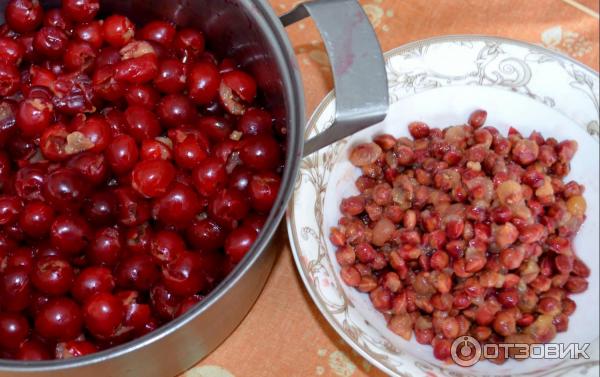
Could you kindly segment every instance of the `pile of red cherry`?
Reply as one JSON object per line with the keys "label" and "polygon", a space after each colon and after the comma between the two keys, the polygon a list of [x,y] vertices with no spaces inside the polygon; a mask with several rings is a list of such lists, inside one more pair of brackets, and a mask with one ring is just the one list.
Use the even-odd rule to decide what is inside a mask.
{"label": "pile of red cherry", "polygon": [[123,15],[113,15],[98,20],[99,0],[62,0],[62,8],[44,10],[37,0],[10,0],[5,9],[6,24],[0,26],[0,358],[39,360],[85,355],[136,338],[179,316],[199,301],[241,260],[254,242],[276,198],[280,184],[285,129],[274,126],[271,114],[258,105],[256,81],[228,58],[220,60],[205,48],[203,33],[191,28],[178,29],[166,21],[153,21],[139,27]]}

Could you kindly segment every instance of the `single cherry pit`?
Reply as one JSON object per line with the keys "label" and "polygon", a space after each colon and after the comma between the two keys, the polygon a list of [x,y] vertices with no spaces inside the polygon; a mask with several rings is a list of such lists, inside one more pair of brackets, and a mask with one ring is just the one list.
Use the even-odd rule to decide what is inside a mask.
{"label": "single cherry pit", "polygon": [[249,251],[278,195],[284,141],[274,132],[271,113],[260,107],[256,80],[227,57],[221,61],[206,49],[203,33],[191,28],[180,28],[159,19],[139,26],[123,15],[113,14],[102,20],[95,18],[101,8],[98,0],[62,0],[62,8],[44,10],[37,0],[9,0],[5,10],[6,23],[0,36],[0,235],[0,357],[21,360],[41,360],[77,357],[106,349],[144,335],[180,315],[202,300]]}
{"label": "single cherry pit", "polygon": [[[407,126],[413,139],[380,134],[371,142],[358,145],[351,150],[349,160],[363,172],[355,183],[360,194],[342,200],[340,208],[343,216],[330,233],[330,240],[336,248],[336,258],[341,268],[341,279],[345,284],[369,295],[372,305],[383,314],[390,330],[408,340],[414,335],[418,343],[432,345],[434,357],[450,363],[452,342],[459,336],[471,335],[481,343],[546,343],[568,328],[569,318],[576,306],[570,295],[587,290],[590,270],[577,256],[573,248],[573,239],[586,218],[586,202],[583,196],[584,187],[573,181],[565,183],[562,179],[569,173],[571,160],[577,149],[576,141],[558,141],[535,132],[526,138],[512,127],[506,137],[493,127],[483,127],[487,117],[487,111],[477,109],[465,124],[440,130],[418,121]],[[493,362],[502,363],[511,355],[502,350]]]}

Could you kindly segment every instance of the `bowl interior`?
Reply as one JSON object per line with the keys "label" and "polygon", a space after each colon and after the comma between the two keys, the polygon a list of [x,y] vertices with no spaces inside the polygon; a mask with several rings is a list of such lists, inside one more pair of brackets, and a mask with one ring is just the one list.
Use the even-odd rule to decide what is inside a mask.
{"label": "bowl interior", "polygon": [[[575,139],[580,146],[571,164],[571,171],[565,181],[575,180],[586,187],[584,195],[587,202],[587,219],[574,241],[577,254],[592,269],[587,292],[570,297],[577,302],[577,310],[571,317],[568,331],[557,335],[553,343],[593,343],[598,341],[599,328],[597,319],[599,315],[598,298],[599,275],[597,268],[599,261],[599,166],[598,162],[599,148],[598,142],[572,121],[557,111],[524,95],[491,87],[465,86],[455,86],[429,90],[400,100],[392,105],[385,121],[352,136],[338,154],[330,176],[325,195],[323,212],[324,218],[322,231],[327,234],[332,226],[336,225],[341,215],[339,205],[342,199],[358,193],[353,182],[360,176],[360,169],[354,167],[347,160],[349,150],[358,143],[370,141],[374,135],[388,133],[397,136],[410,136],[406,125],[414,120],[424,121],[433,127],[443,128],[450,125],[463,124],[474,109],[482,108],[488,110],[488,119],[486,123],[499,129],[502,134],[506,135],[510,126],[516,127],[524,136],[537,129],[545,137],[553,137],[558,140]],[[356,308],[361,318],[357,320],[362,330],[377,338],[383,337],[396,348],[418,359],[459,372],[505,374],[526,373],[549,369],[565,362],[564,360],[544,360],[530,359],[519,362],[512,360],[499,366],[489,362],[481,362],[467,370],[461,367],[445,365],[432,356],[432,347],[418,344],[416,340],[406,341],[388,330],[383,316],[373,308],[368,296],[339,283],[346,295]],[[335,247],[327,240],[327,252],[337,273],[341,270],[335,259]]]}

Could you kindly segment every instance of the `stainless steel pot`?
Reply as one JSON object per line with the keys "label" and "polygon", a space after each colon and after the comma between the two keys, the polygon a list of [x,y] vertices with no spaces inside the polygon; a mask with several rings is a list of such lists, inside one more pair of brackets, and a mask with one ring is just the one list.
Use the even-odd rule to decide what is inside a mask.
{"label": "stainless steel pot", "polygon": [[[143,376],[147,377],[175,375],[191,366],[218,346],[239,324],[257,298],[268,276],[276,255],[268,246],[280,222],[292,191],[302,156],[384,118],[388,107],[387,84],[382,54],[374,33],[363,10],[355,0],[323,0],[302,4],[279,20],[265,0],[101,0],[104,15],[116,12],[123,13],[137,22],[158,18],[172,20],[176,25],[198,27],[206,34],[211,49],[222,55],[232,56],[255,76],[278,125],[288,130],[286,164],[279,196],[266,224],[250,252],[231,274],[199,305],[184,315],[143,337],[120,346],[85,357],[59,361],[37,362],[20,362],[0,360],[0,376]],[[322,33],[332,65],[337,96],[337,112],[334,128],[304,144],[305,111],[302,84],[293,50],[283,27],[311,15]],[[57,7],[60,1],[42,1],[46,8]],[[0,9],[4,10],[7,0],[0,0]]]}

